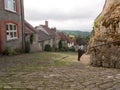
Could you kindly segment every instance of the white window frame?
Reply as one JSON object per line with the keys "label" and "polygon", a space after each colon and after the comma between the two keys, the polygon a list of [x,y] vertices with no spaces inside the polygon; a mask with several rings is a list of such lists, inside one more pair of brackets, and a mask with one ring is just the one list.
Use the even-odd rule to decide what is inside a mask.
{"label": "white window frame", "polygon": [[4,0],[4,5],[6,10],[14,12],[16,12],[16,1],[14,0]]}
{"label": "white window frame", "polygon": [[7,39],[8,40],[18,39],[18,38],[17,25],[12,23],[7,23],[6,26],[6,33],[7,37],[6,35]]}

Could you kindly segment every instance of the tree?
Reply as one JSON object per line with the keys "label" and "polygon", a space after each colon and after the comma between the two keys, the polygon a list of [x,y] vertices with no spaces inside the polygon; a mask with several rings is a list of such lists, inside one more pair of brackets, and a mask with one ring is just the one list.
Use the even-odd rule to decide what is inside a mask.
{"label": "tree", "polygon": [[79,45],[86,45],[87,43],[87,42],[84,38],[78,37],[77,36],[76,41]]}
{"label": "tree", "polygon": [[34,35],[32,33],[30,36],[30,43],[32,44],[34,39]]}
{"label": "tree", "polygon": [[85,37],[85,39],[88,43],[90,39],[90,35],[89,35]]}
{"label": "tree", "polygon": [[59,51],[62,47],[63,48],[62,40],[60,40],[59,43]]}
{"label": "tree", "polygon": [[46,43],[44,51],[51,51],[51,47],[48,43],[47,45]]}

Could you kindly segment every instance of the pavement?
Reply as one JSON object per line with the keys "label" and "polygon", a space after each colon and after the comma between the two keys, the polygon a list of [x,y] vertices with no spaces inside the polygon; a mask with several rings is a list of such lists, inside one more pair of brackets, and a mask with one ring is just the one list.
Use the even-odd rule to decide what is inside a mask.
{"label": "pavement", "polygon": [[49,67],[48,69],[44,70],[35,71],[27,72],[11,72],[7,73],[3,71],[0,71],[0,90],[120,90],[120,69],[116,69],[97,67],[93,67],[89,65],[89,56],[85,55],[83,55],[80,62],[77,61],[72,63],[72,64],[60,67]]}

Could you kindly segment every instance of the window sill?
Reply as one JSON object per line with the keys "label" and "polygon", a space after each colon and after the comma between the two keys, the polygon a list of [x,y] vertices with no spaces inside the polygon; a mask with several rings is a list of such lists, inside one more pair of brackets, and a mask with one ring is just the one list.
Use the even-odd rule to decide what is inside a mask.
{"label": "window sill", "polygon": [[14,11],[7,9],[4,10],[11,13],[17,14],[17,11]]}
{"label": "window sill", "polygon": [[7,42],[11,41],[18,40],[18,38],[15,38],[11,39],[7,39]]}

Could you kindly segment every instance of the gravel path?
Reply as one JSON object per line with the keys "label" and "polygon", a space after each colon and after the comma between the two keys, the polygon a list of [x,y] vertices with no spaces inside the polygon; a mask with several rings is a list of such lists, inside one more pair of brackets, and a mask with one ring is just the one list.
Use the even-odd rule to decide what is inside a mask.
{"label": "gravel path", "polygon": [[27,72],[8,72],[0,71],[0,85],[1,89],[0,90],[120,90],[120,70],[118,69],[112,69],[104,68],[98,67],[100,68],[90,66],[88,65],[89,61],[89,56],[85,55],[83,55],[80,62],[75,61],[72,64],[60,67],[49,67],[48,69],[35,71]]}

